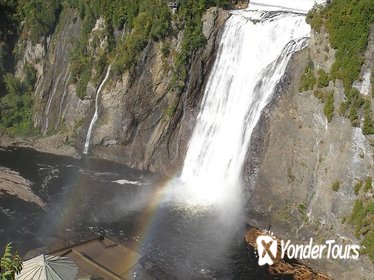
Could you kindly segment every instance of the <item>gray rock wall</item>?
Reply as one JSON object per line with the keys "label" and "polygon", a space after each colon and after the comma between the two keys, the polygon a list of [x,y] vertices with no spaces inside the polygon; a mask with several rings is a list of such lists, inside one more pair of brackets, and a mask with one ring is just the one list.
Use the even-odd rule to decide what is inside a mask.
{"label": "gray rock wall", "polygon": [[[207,45],[194,54],[188,70],[188,78],[184,91],[179,94],[172,86],[173,73],[171,66],[175,59],[175,50],[179,50],[184,31],[171,38],[171,54],[166,57],[162,56],[162,43],[150,40],[141,55],[140,61],[133,72],[126,72],[119,78],[110,76],[99,95],[99,117],[93,129],[90,148],[90,156],[108,159],[126,164],[141,169],[146,169],[172,175],[181,169],[189,138],[192,131],[207,78],[215,56],[224,23],[228,16],[228,12],[213,7],[203,16],[203,32],[207,39]],[[42,135],[32,145],[39,148],[42,142],[46,150],[72,150],[66,146],[75,147],[75,153],[82,153],[87,131],[95,109],[95,95],[101,79],[93,79],[88,83],[86,99],[82,100],[76,96],[76,85],[70,81],[70,53],[80,33],[80,23],[77,11],[64,9],[53,34],[45,42],[33,46],[28,40],[22,58],[18,63],[18,75],[22,76],[23,63],[30,63],[37,71],[37,81],[34,96],[33,119],[34,125]],[[100,36],[100,30],[105,27],[105,21],[99,18],[90,36]],[[100,38],[100,47],[106,46],[107,37]],[[93,57],[99,51],[91,48]]]}
{"label": "gray rock wall", "polygon": [[[319,243],[329,239],[335,239],[338,243],[359,244],[359,240],[354,237],[352,226],[341,222],[350,215],[355,201],[354,186],[359,180],[364,180],[369,176],[374,176],[373,145],[372,136],[364,136],[360,128],[353,127],[348,119],[339,114],[339,105],[344,99],[344,89],[340,81],[332,82],[326,90],[334,92],[335,114],[331,122],[328,122],[323,110],[323,104],[311,91],[299,92],[298,87],[305,66],[312,60],[317,68],[330,69],[334,59],[334,52],[328,44],[328,36],[325,32],[314,33],[311,39],[309,48],[295,55],[280,88],[278,96],[267,108],[252,138],[252,144],[244,170],[248,194],[247,214],[249,223],[265,228],[272,224],[272,231],[281,238],[307,242],[312,237]],[[313,262],[313,266],[330,273],[337,279],[373,279],[373,266],[366,256],[361,256],[359,261],[334,262],[325,260]],[[363,67],[362,75],[372,62],[371,55],[367,54],[367,60]],[[339,191],[333,191],[332,184],[340,181]],[[371,40],[374,36],[372,31]]]}

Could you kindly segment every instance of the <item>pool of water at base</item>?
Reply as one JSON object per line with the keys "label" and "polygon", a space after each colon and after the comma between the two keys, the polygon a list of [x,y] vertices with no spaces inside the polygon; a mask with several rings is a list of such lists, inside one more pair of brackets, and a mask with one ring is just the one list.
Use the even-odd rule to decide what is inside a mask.
{"label": "pool of water at base", "polygon": [[89,158],[77,159],[38,152],[32,149],[20,148],[0,148],[0,165],[15,171],[32,183],[31,190],[47,204],[44,209],[35,204],[27,202],[8,194],[0,194],[0,246],[10,241],[27,257],[40,252],[56,249],[100,235],[108,236],[127,244],[138,251],[159,268],[171,279],[293,279],[289,277],[274,277],[268,274],[266,268],[257,266],[257,259],[253,251],[246,246],[244,239],[245,225],[239,217],[228,223],[221,217],[222,209],[189,209],[178,207],[171,203],[160,203],[159,192],[168,184],[160,176],[147,172],[136,170],[120,164]]}

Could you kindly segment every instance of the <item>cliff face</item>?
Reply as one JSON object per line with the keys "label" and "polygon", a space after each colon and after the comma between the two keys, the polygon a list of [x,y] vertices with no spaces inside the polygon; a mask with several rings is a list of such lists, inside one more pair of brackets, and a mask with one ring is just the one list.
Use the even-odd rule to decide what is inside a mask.
{"label": "cliff face", "polygon": [[[170,45],[171,52],[165,56],[163,52],[163,42],[150,40],[142,52],[140,60],[133,71],[127,71],[120,77],[109,77],[98,97],[99,117],[94,127],[90,143],[90,155],[120,162],[141,169],[146,169],[172,175],[181,166],[203,92],[204,86],[214,59],[223,25],[228,16],[228,12],[215,8],[210,8],[203,18],[203,32],[207,40],[206,46],[194,53],[189,66],[186,85],[181,93],[172,87],[173,77],[172,65],[175,61],[175,52],[181,48],[183,30],[173,36]],[[55,28],[55,32],[42,43],[33,45],[28,41],[19,44],[19,52],[23,54],[17,65],[17,76],[22,78],[22,70],[25,63],[32,65],[36,71],[37,80],[33,100],[33,123],[41,135],[32,145],[43,150],[62,150],[82,154],[88,128],[94,113],[96,92],[103,77],[93,78],[88,82],[86,96],[82,101],[77,95],[77,87],[71,80],[71,53],[74,42],[80,36],[80,22],[78,12],[72,9],[68,10],[64,9]],[[92,57],[101,51],[106,51],[108,38],[99,32],[105,29],[105,20],[99,19],[89,35],[89,43],[99,39],[100,45],[91,47]],[[115,37],[128,35],[116,31]]]}
{"label": "cliff face", "polygon": [[[207,41],[206,46],[194,54],[189,71],[187,85],[183,93],[176,93],[170,86],[172,82],[172,72],[166,68],[173,62],[171,57],[163,58],[161,51],[161,43],[150,41],[142,54],[141,62],[137,67],[133,76],[126,74],[116,83],[108,83],[103,92],[101,101],[100,120],[96,126],[92,143],[95,147],[93,155],[125,163],[138,168],[161,172],[165,174],[172,174],[182,165],[190,134],[191,134],[206,80],[209,76],[209,71],[214,59],[215,51],[219,42],[220,31],[227,17],[227,13],[214,9],[210,9],[203,19],[203,31]],[[176,37],[171,44],[171,49],[177,49],[180,43]]]}
{"label": "cliff face", "polygon": [[[360,127],[353,127],[350,121],[339,113],[339,106],[344,99],[344,89],[341,81],[332,82],[323,90],[333,92],[335,113],[330,123],[325,115],[323,103],[310,90],[300,92],[299,87],[302,74],[306,65],[312,61],[315,67],[329,71],[334,61],[335,51],[329,46],[327,33],[322,30],[320,33],[313,32],[309,48],[295,55],[279,90],[278,97],[267,108],[252,138],[252,145],[244,172],[250,195],[247,211],[250,223],[266,228],[272,224],[272,231],[277,232],[282,238],[306,242],[312,237],[319,243],[332,238],[338,243],[361,244],[354,235],[352,225],[347,224],[357,197],[354,191],[354,185],[374,175],[373,146],[373,136],[364,136]],[[313,262],[313,265],[332,274],[337,279],[369,279],[373,272],[372,264],[364,254],[359,261],[332,262],[323,260]],[[367,94],[370,82],[368,86],[365,76],[372,68],[374,61],[373,43],[374,35],[373,27],[361,72],[361,79],[354,84],[366,98],[374,99]],[[373,195],[369,193],[364,195],[369,199]]]}

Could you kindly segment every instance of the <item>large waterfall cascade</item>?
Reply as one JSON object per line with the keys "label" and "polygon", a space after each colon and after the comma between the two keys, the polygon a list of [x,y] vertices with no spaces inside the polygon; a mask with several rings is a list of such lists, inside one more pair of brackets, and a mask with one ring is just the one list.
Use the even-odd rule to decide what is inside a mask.
{"label": "large waterfall cascade", "polygon": [[[251,134],[260,118],[262,110],[272,100],[276,86],[284,75],[292,54],[306,47],[310,33],[310,27],[305,21],[305,12],[313,5],[313,1],[299,1],[310,4],[304,10],[301,6],[297,11],[285,8],[284,5],[266,6],[267,0],[258,4],[251,2],[248,10],[236,11],[232,12],[232,16],[227,20],[220,44],[216,60],[208,80],[197,121],[191,138],[180,178],[182,184],[192,192],[194,196],[193,201],[200,203],[214,203],[222,199],[226,199],[233,194],[235,189],[240,189],[242,169],[250,143]],[[274,0],[271,2],[287,2]]]}
{"label": "large waterfall cascade", "polygon": [[90,123],[88,131],[86,137],[83,153],[86,154],[88,153],[89,149],[92,130],[98,118],[98,113],[99,103],[98,105],[99,100],[99,96],[102,89],[102,88],[109,77],[109,74],[111,69],[111,65],[109,65],[105,76],[98,88],[97,93],[96,91],[95,106],[95,111]]}

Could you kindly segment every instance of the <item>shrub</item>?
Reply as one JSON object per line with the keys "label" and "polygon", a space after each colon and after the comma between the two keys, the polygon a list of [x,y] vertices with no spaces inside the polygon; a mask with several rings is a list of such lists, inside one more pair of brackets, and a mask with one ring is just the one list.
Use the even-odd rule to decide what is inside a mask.
{"label": "shrub", "polygon": [[318,32],[320,31],[322,25],[325,25],[328,32],[331,45],[337,50],[334,64],[333,64],[331,73],[333,79],[338,78],[342,80],[346,89],[350,88],[354,80],[358,78],[364,59],[364,53],[368,43],[369,29],[370,24],[374,21],[374,4],[372,0],[334,0],[329,3],[325,7],[319,6],[311,10],[307,16],[307,22],[311,24],[312,28]]}
{"label": "shrub", "polygon": [[355,230],[355,236],[358,238],[362,238],[361,244],[363,247],[362,253],[368,254],[368,255],[372,262],[374,262],[374,226],[372,222],[372,217],[374,213],[374,201],[364,202],[358,199],[355,202],[352,212],[348,220],[349,224],[353,225]]}
{"label": "shrub", "polygon": [[374,99],[374,68],[373,66],[371,73],[371,81],[372,89],[371,87],[372,91],[372,96]]}
{"label": "shrub", "polygon": [[77,96],[81,99],[84,99],[85,95],[86,97],[87,85],[91,78],[91,70],[92,69],[88,68],[86,69],[85,69],[77,83],[76,92]]}
{"label": "shrub", "polygon": [[374,134],[374,121],[369,114],[367,115],[365,115],[364,121],[362,129],[364,135],[367,135]]}
{"label": "shrub", "polygon": [[318,100],[319,98],[321,102],[324,102],[325,98],[324,92],[322,90],[318,89],[314,91],[314,96],[318,98]]}
{"label": "shrub", "polygon": [[353,209],[348,221],[351,224],[355,227],[355,234],[358,239],[360,236],[360,231],[363,224],[363,221],[365,217],[366,213],[364,205],[362,201],[358,199],[355,202]]}
{"label": "shrub", "polygon": [[372,0],[333,0],[322,13],[324,13],[326,18],[326,26],[330,36],[330,40],[332,47],[336,49],[336,60],[332,68],[332,73],[334,78],[342,79],[345,87],[349,88],[358,77],[362,66],[364,53],[368,42],[369,28],[374,19],[374,6]]}
{"label": "shrub", "polygon": [[303,203],[299,203],[297,207],[300,212],[300,213],[305,214],[307,209],[306,205]]}
{"label": "shrub", "polygon": [[372,189],[372,177],[368,177],[365,181],[364,189],[363,189],[365,193]]}
{"label": "shrub", "polygon": [[23,135],[28,134],[32,132],[31,111],[32,102],[31,98],[30,85],[20,81],[20,80],[9,73],[4,76],[4,80],[6,85],[6,92],[5,96],[0,99],[0,127],[12,135]]}
{"label": "shrub", "polygon": [[[374,134],[374,121],[372,117],[371,106],[371,102],[368,100],[366,100],[365,103],[365,107],[364,120],[363,124],[362,129],[364,135]],[[373,86],[374,88],[374,85]]]}
{"label": "shrub", "polygon": [[167,118],[167,119],[171,119],[176,111],[178,104],[178,100],[174,100],[166,109],[165,114]]}
{"label": "shrub", "polygon": [[370,230],[366,233],[362,242],[363,247],[364,247],[362,252],[363,252],[365,255],[366,253],[374,264],[374,227],[372,226]]}
{"label": "shrub", "polygon": [[349,118],[353,126],[359,126],[360,123],[358,118],[358,114],[365,102],[362,96],[359,91],[355,88],[350,88],[349,90],[345,90],[346,99],[340,106],[340,110],[341,114]]}
{"label": "shrub", "polygon": [[362,180],[359,180],[354,187],[354,191],[355,195],[358,195],[361,188],[362,188],[363,184]]}
{"label": "shrub", "polygon": [[11,243],[10,243],[6,245],[3,256],[0,259],[0,279],[3,280],[11,280],[15,279],[15,275],[20,273],[22,269],[23,263],[22,265],[22,260],[17,251],[13,254],[13,248]]}
{"label": "shrub", "polygon": [[319,88],[323,88],[328,86],[329,84],[329,80],[330,80],[328,75],[323,69],[319,69],[318,72],[318,80],[317,84]]}
{"label": "shrub", "polygon": [[41,37],[49,35],[54,29],[55,25],[57,21],[62,8],[61,1],[57,0],[51,0],[47,1],[43,0],[19,0],[19,12],[25,20],[25,28],[30,31],[29,35],[32,43],[37,43]]}
{"label": "shrub", "polygon": [[341,182],[337,181],[333,183],[332,185],[332,189],[335,193],[336,192],[339,190],[340,186],[340,183]]}
{"label": "shrub", "polygon": [[301,79],[301,83],[299,89],[299,91],[311,90],[313,89],[316,82],[316,79],[314,73],[314,68],[313,63],[309,63],[306,67],[303,74]]}
{"label": "shrub", "polygon": [[168,40],[166,43],[165,41],[162,45],[161,51],[162,55],[164,58],[169,56],[170,52],[170,43]]}
{"label": "shrub", "polygon": [[306,19],[307,23],[309,23],[314,30],[318,32],[320,32],[321,27],[323,23],[323,19],[322,18],[323,15],[322,10],[323,12],[321,5],[320,7],[316,6],[318,7],[315,7],[311,10],[308,13]]}
{"label": "shrub", "polygon": [[324,108],[324,112],[326,117],[329,122],[331,121],[334,115],[334,93],[332,92],[330,92],[327,97],[325,103]]}

